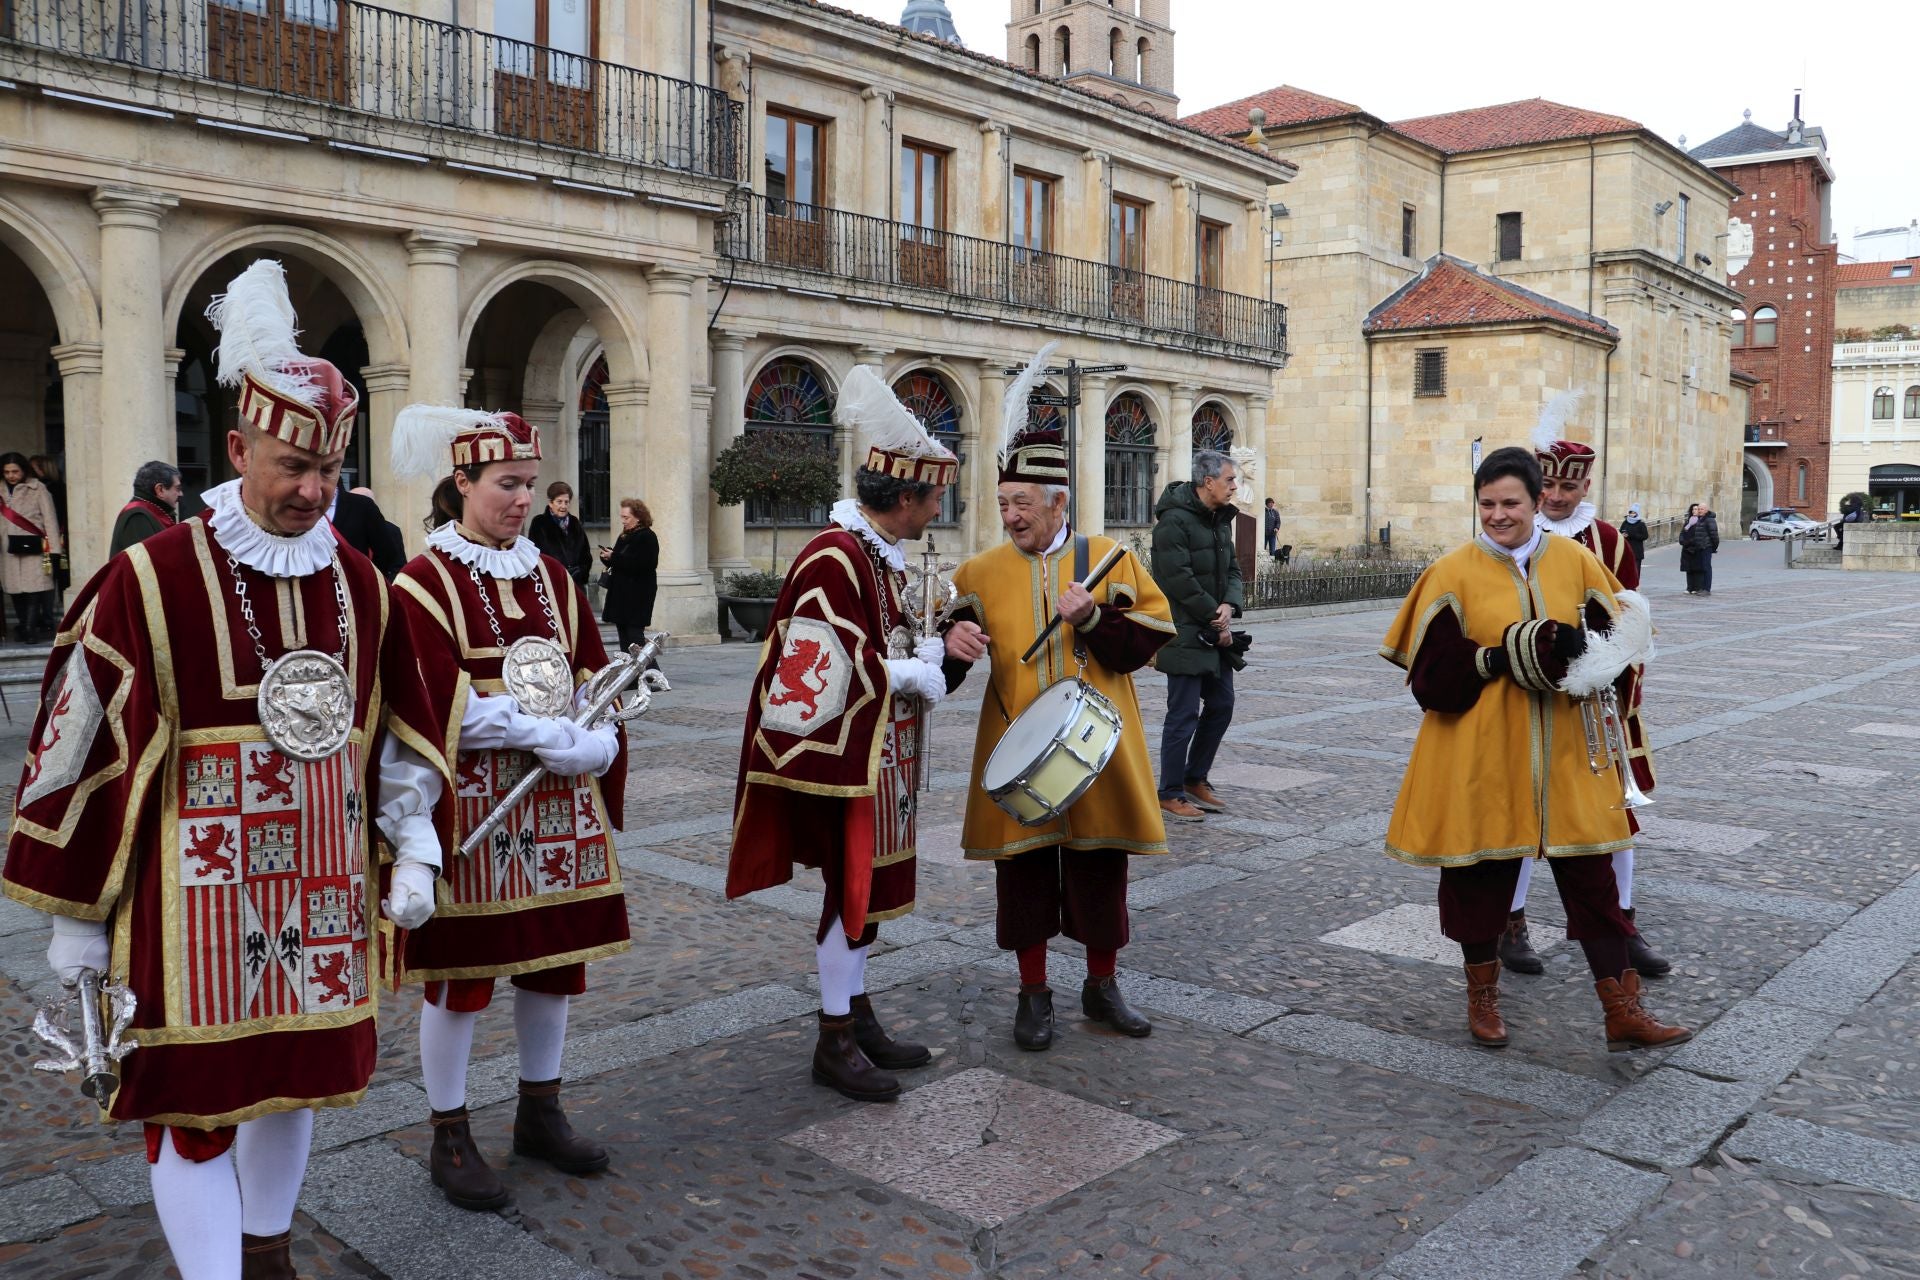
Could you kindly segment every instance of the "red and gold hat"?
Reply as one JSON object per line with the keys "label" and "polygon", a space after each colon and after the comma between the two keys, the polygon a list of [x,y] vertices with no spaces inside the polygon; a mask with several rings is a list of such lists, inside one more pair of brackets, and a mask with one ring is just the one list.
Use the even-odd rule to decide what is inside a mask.
{"label": "red and gold hat", "polygon": [[396,416],[391,445],[392,468],[397,478],[445,476],[456,468],[510,461],[537,461],[542,459],[540,431],[513,412],[496,412],[423,404],[406,405]]}
{"label": "red and gold hat", "polygon": [[933,485],[952,485],[958,478],[958,463],[954,453],[930,437],[920,422],[867,366],[857,366],[847,378],[835,403],[834,418],[837,424],[859,432],[869,440],[864,466],[868,471],[908,481]]}
{"label": "red and gold hat", "polygon": [[283,265],[269,258],[253,262],[207,309],[207,317],[221,335],[217,356],[219,384],[239,389],[238,413],[251,428],[320,456],[343,451],[350,443],[359,405],[358,393],[334,364],[301,354],[296,344],[295,315],[288,296]]}
{"label": "red and gold hat", "polygon": [[1590,477],[1597,458],[1595,451],[1588,445],[1563,438],[1567,422],[1583,397],[1583,392],[1576,389],[1557,394],[1543,411],[1532,432],[1531,443],[1545,480],[1584,480]]}
{"label": "red and gold hat", "polygon": [[1072,481],[1063,435],[1057,428],[1029,429],[1016,436],[999,461],[999,482],[1070,485]]}

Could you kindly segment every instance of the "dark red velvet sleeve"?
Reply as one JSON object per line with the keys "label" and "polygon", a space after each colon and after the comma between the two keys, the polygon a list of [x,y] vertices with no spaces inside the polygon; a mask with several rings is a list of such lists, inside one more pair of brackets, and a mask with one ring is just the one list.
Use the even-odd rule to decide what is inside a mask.
{"label": "dark red velvet sleeve", "polygon": [[1097,620],[1091,630],[1079,631],[1079,637],[1093,659],[1117,674],[1129,674],[1145,666],[1159,648],[1174,638],[1173,634],[1142,625],[1125,616],[1124,611],[1112,605],[1097,605]]}
{"label": "dark red velvet sleeve", "polygon": [[[1428,624],[1409,669],[1408,684],[1416,700],[1424,710],[1455,714],[1469,710],[1476,702],[1487,681],[1475,663],[1480,648],[1462,632],[1457,615],[1450,609],[1441,609]],[[1489,650],[1489,656],[1503,672],[1506,668],[1506,655],[1497,647]]]}
{"label": "dark red velvet sleeve", "polygon": [[[952,693],[963,683],[973,664],[947,656],[942,665],[948,693]],[[963,621],[973,622],[977,626],[983,625],[977,612],[970,604],[959,608],[950,615],[946,626],[942,628],[942,634],[954,624]]]}

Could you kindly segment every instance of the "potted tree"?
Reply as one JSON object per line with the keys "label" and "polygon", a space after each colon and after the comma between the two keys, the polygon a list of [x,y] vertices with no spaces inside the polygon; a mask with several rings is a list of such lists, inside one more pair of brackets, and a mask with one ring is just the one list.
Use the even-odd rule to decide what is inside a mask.
{"label": "potted tree", "polygon": [[[710,485],[720,505],[731,506],[753,500],[810,507],[829,503],[839,496],[840,480],[834,462],[808,433],[784,430],[745,431],[715,458],[711,471]],[[778,519],[773,523],[772,571],[733,574],[725,581],[720,599],[734,620],[757,638],[764,638],[782,581],[778,557]]]}

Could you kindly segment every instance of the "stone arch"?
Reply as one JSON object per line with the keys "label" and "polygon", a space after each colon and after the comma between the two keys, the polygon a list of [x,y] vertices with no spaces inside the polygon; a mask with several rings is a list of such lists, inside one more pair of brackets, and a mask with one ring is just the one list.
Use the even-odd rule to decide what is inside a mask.
{"label": "stone arch", "polygon": [[593,272],[576,264],[558,260],[529,259],[513,262],[493,274],[477,289],[463,312],[459,336],[459,350],[466,351],[489,305],[500,293],[515,283],[529,281],[550,287],[574,304],[595,328],[605,346],[611,378],[615,382],[646,382],[648,375],[644,327],[622,300],[620,293]]}
{"label": "stone arch", "polygon": [[74,252],[40,219],[16,202],[0,197],[0,242],[21,259],[45,293],[53,312],[61,344],[100,342],[100,308],[94,289]]}
{"label": "stone arch", "polygon": [[745,386],[751,388],[768,366],[785,359],[799,360],[811,366],[820,376],[830,397],[837,400],[847,369],[817,349],[800,344],[783,344],[767,349],[748,366]]}
{"label": "stone arch", "polygon": [[1775,501],[1773,480],[1770,472],[1764,463],[1753,452],[1743,452],[1743,467],[1754,483],[1757,510],[1768,510],[1778,505]]}
{"label": "stone arch", "polygon": [[1114,385],[1108,389],[1107,401],[1109,405],[1127,393],[1135,394],[1147,403],[1158,429],[1163,433],[1170,431],[1170,412],[1167,398],[1143,382],[1130,381]]}
{"label": "stone arch", "polygon": [[883,379],[890,388],[903,377],[916,372],[927,371],[937,375],[960,411],[962,424],[970,423],[983,432],[986,426],[980,417],[973,387],[961,372],[939,357],[918,357],[901,360],[883,372]]}
{"label": "stone arch", "polygon": [[177,333],[185,306],[206,273],[225,256],[251,249],[282,251],[302,260],[338,288],[362,323],[372,364],[406,364],[409,350],[404,307],[385,275],[355,248],[318,230],[295,225],[272,224],[244,227],[225,232],[199,247],[185,260],[168,291],[163,316],[164,333]]}
{"label": "stone arch", "polygon": [[[1197,399],[1192,411],[1192,420],[1197,421],[1204,410],[1217,410],[1223,419],[1231,439],[1231,447],[1240,447],[1248,444],[1244,437],[1245,428],[1241,416],[1224,396],[1216,394],[1204,394]],[[1200,448],[1200,439],[1197,431],[1193,433],[1194,449]]]}

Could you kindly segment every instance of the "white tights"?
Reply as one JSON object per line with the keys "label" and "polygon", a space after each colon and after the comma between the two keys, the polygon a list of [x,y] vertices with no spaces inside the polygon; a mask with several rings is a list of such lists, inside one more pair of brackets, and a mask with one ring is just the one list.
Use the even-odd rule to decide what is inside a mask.
{"label": "white tights", "polygon": [[[1624,910],[1632,910],[1632,897],[1634,862],[1634,849],[1628,848],[1614,852],[1612,856],[1612,867],[1615,878],[1620,907]],[[1518,912],[1524,909],[1536,859],[1527,857],[1522,862],[1510,911]]]}
{"label": "white tights", "polygon": [[865,970],[869,947],[852,948],[848,942],[841,919],[836,917],[827,930],[827,937],[817,945],[816,952],[823,1013],[831,1017],[843,1017],[849,1015],[851,997],[865,993]]}
{"label": "white tights", "polygon": [[[431,1108],[444,1113],[466,1105],[466,1081],[477,1012],[453,1012],[426,1001],[421,1010],[420,1042],[423,1079]],[[516,989],[514,1014],[521,1079],[542,1082],[560,1078],[570,997]]]}
{"label": "white tights", "polygon": [[305,1174],[312,1133],[313,1111],[304,1109],[267,1115],[239,1124],[232,1149],[211,1160],[194,1163],[176,1152],[170,1134],[162,1134],[158,1161],[149,1167],[157,1214],[182,1280],[237,1280],[241,1273],[241,1234],[276,1235],[288,1230]]}

